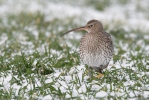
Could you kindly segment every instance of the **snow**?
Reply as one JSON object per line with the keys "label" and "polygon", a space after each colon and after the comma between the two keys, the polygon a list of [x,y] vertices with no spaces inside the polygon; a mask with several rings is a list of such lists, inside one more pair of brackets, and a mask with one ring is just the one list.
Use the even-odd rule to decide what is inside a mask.
{"label": "snow", "polygon": [[97,93],[96,92],[96,97],[103,97],[107,96],[107,93],[105,91],[101,91]]}
{"label": "snow", "polygon": [[[61,19],[65,19],[68,17],[74,17],[79,18],[73,22],[76,23],[80,23],[81,25],[85,25],[88,20],[93,19],[97,19],[102,21],[105,25],[109,24],[110,21],[112,24],[109,28],[109,30],[115,28],[116,28],[117,23],[118,23],[128,31],[129,31],[130,28],[135,30],[139,29],[145,31],[143,32],[149,31],[149,21],[143,13],[139,12],[140,13],[137,12],[135,7],[136,5],[134,0],[131,4],[129,4],[125,7],[121,7],[121,5],[112,5],[103,11],[99,11],[89,7],[72,6],[68,4],[49,2],[38,2],[34,0],[32,1],[15,0],[15,2],[11,0],[7,0],[9,1],[4,3],[0,7],[0,17],[4,17],[8,14],[17,14],[24,11],[26,12],[35,13],[39,11],[40,12],[46,15],[45,21],[49,21],[54,19],[57,18]],[[52,76],[53,77],[55,78],[60,77],[65,80],[59,80],[52,86],[56,88],[54,89],[60,89],[62,93],[67,93],[68,89],[68,85],[73,91],[73,96],[81,96],[83,100],[84,96],[80,93],[86,93],[87,91],[87,87],[91,84],[93,84],[91,89],[93,90],[100,91],[94,95],[98,98],[107,97],[108,93],[102,90],[100,90],[102,86],[96,85],[93,83],[97,83],[97,81],[94,81],[89,84],[85,83],[87,82],[82,79],[85,69],[84,65],[79,65],[81,66],[76,66],[71,68],[68,74],[70,74],[65,76],[60,76],[62,72],[61,71],[57,71],[53,74],[49,75],[48,79],[44,82],[47,83],[51,83],[53,80]],[[32,84],[28,85],[27,81],[23,81],[25,82],[21,86],[16,84],[10,85],[10,81],[12,78],[11,72],[7,76],[1,77],[0,78],[0,84],[4,86],[3,90],[7,91],[7,92],[12,88],[16,91],[16,95],[18,95],[18,92],[21,87],[27,86],[27,91],[31,90],[33,88]],[[33,53],[33,43],[31,42],[23,42],[27,39],[24,35],[20,34],[19,36],[19,40],[20,40],[22,44],[30,46],[31,50],[26,51],[26,53]],[[130,67],[135,63],[133,62],[127,62],[124,58],[120,63],[116,62],[115,66],[118,70],[121,66],[126,67]],[[128,44],[123,43],[120,41],[119,45],[124,51],[128,51],[121,57],[127,57],[130,52],[128,48]],[[26,27],[23,29],[31,31],[34,36],[35,36],[37,40],[39,34],[35,27]],[[4,45],[8,38],[5,34],[6,33],[0,33],[2,34],[0,38],[0,45]],[[144,41],[139,39],[135,45],[139,45],[144,48],[145,51],[149,50],[149,46],[145,46]],[[131,81],[127,81],[123,84],[127,87],[129,85],[134,85],[135,83],[136,82],[130,80]],[[52,99],[52,97],[49,93],[49,95],[43,96],[43,100],[48,100]],[[70,83],[74,80],[77,80],[81,83],[75,86],[74,86]],[[45,50],[44,46],[48,44],[44,44],[37,50],[41,52]],[[144,97],[148,97],[149,96],[149,92],[147,91],[143,91],[143,95]],[[142,1],[140,5],[143,4],[144,8],[148,6],[149,3],[145,3],[145,1],[146,0]],[[136,37],[135,33],[131,33],[130,37],[132,38],[136,38]],[[75,34],[75,39],[80,39],[81,35],[77,35]],[[41,87],[41,83],[36,78],[37,85]],[[106,85],[108,89],[110,87],[111,89],[110,84],[103,84],[103,88]],[[149,39],[149,35],[144,35],[144,39],[148,40]],[[33,63],[34,67],[38,63],[36,59]],[[129,97],[133,97],[135,96],[133,92],[131,92]],[[68,94],[66,94],[66,99],[72,97]],[[139,77],[140,77],[146,74],[149,75],[149,73],[142,73]],[[131,52],[133,55],[137,55],[138,52]],[[60,27],[59,26],[58,30],[62,30],[64,28]],[[115,92],[119,94],[116,95],[121,95],[123,94],[120,92]],[[68,43],[68,45],[73,47],[72,43]],[[47,32],[45,33],[47,36],[51,33]],[[70,38],[74,38],[74,35],[70,35]],[[86,75],[84,78],[86,81],[88,78]],[[139,92],[135,91],[136,95],[140,94]],[[52,53],[59,53],[57,52],[53,50]],[[0,55],[4,54],[0,50]],[[133,66],[131,70],[136,70]],[[112,91],[111,95],[115,95]],[[125,77],[129,80],[129,76],[128,78],[127,76]],[[122,91],[124,90],[120,89],[118,90],[124,92]],[[113,61],[109,63],[113,64]],[[16,78],[18,77],[16,76],[12,76]],[[126,14],[127,11],[128,17]],[[110,66],[107,68],[110,69]],[[12,23],[15,24],[17,23]],[[142,34],[144,33],[139,33]]]}
{"label": "snow", "polygon": [[43,100],[52,100],[52,97],[50,95],[46,95],[48,96],[43,97]]}
{"label": "snow", "polygon": [[143,94],[145,98],[149,97],[149,92],[147,91],[143,91]]}
{"label": "snow", "polygon": [[5,91],[9,91],[10,83],[10,79],[11,81],[12,75],[10,74],[8,75],[6,76],[8,77],[1,77],[0,80],[0,84],[4,84],[4,89]]}

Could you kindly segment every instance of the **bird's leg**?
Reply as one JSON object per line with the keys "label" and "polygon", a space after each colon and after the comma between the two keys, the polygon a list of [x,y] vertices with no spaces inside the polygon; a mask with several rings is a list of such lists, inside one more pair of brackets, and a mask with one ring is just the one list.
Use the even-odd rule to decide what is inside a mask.
{"label": "bird's leg", "polygon": [[88,66],[88,75],[91,80],[93,76],[92,75],[92,70],[90,66]]}
{"label": "bird's leg", "polygon": [[92,67],[94,70],[100,73],[102,73],[102,69],[99,67]]}
{"label": "bird's leg", "polygon": [[100,78],[104,76],[104,74],[100,73],[95,77]]}
{"label": "bird's leg", "polygon": [[97,75],[97,78],[99,78],[103,76],[102,71],[104,70],[102,68],[98,67],[91,67],[96,71],[100,73]]}
{"label": "bird's leg", "polygon": [[97,78],[100,78],[105,75],[103,73],[102,64],[99,68],[98,72],[100,73],[97,75]]}

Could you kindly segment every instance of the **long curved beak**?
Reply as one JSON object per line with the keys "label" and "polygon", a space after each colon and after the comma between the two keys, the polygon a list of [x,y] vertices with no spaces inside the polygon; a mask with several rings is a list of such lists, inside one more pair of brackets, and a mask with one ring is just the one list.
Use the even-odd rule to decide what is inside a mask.
{"label": "long curved beak", "polygon": [[77,28],[76,28],[68,31],[62,34],[60,37],[64,36],[64,35],[73,31],[85,30],[85,26]]}

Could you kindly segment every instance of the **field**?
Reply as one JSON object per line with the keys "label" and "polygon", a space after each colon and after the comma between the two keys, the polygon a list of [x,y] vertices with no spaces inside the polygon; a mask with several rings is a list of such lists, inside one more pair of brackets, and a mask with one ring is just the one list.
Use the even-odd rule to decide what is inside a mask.
{"label": "field", "polygon": [[[23,0],[1,0],[0,3],[0,100],[73,100],[123,100],[127,99],[132,100],[149,100],[149,15],[148,11],[149,7],[149,0],[101,0],[97,1],[85,0],[76,1],[64,0],[63,2],[60,0]],[[73,32],[68,34],[61,38],[60,35],[69,30],[77,27],[84,26],[90,19],[96,19],[101,21],[106,31],[111,34],[114,45],[114,55],[110,62],[108,68],[104,70],[104,77],[100,78],[96,78],[97,72],[93,71],[94,77],[91,81],[87,74],[87,66],[80,62],[78,50],[80,39],[85,33],[84,31],[78,32]]]}

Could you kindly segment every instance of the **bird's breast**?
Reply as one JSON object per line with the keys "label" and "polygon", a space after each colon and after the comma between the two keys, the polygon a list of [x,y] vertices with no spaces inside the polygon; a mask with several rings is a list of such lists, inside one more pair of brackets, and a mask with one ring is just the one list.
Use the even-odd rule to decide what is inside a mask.
{"label": "bird's breast", "polygon": [[109,47],[104,39],[105,38],[99,35],[93,35],[87,34],[81,38],[79,51],[81,60],[86,64],[90,66],[97,67],[101,66],[102,65],[106,65],[110,60],[112,56],[111,53],[112,52],[108,49]]}
{"label": "bird's breast", "polygon": [[88,34],[86,35],[81,38],[80,45],[80,50],[82,50],[84,52],[89,53],[93,53],[100,52],[102,50],[102,46],[104,46],[102,42],[103,42],[101,37]]}

